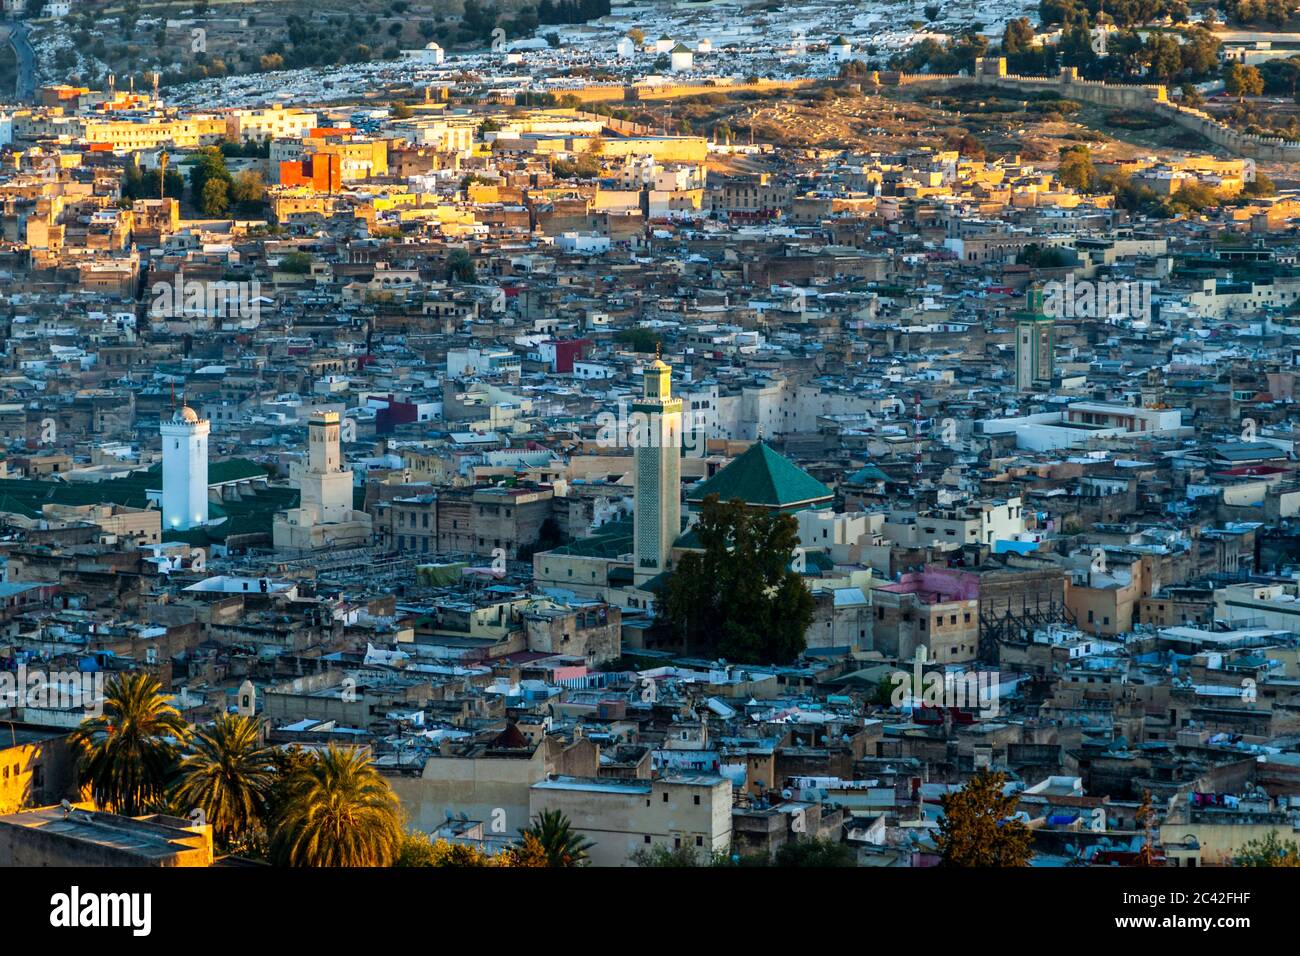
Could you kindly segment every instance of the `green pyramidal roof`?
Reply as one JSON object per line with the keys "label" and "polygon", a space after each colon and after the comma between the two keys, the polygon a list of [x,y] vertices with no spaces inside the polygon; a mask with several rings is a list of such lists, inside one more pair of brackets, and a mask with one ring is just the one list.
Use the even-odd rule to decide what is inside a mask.
{"label": "green pyramidal roof", "polygon": [[756,443],[711,478],[691,490],[687,495],[688,502],[698,502],[715,493],[723,501],[739,499],[752,506],[777,509],[819,506],[833,498],[832,490],[761,441]]}

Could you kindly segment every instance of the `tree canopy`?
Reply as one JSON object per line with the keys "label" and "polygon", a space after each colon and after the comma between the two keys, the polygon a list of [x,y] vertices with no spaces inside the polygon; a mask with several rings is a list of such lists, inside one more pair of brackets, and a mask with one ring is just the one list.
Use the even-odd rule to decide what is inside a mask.
{"label": "tree canopy", "polygon": [[1030,831],[1024,823],[1014,818],[1018,801],[1016,795],[1004,795],[1003,789],[1006,779],[1005,774],[982,771],[971,779],[962,789],[944,796],[941,801],[943,815],[936,843],[942,856],[942,865],[954,867],[1027,867],[1032,856]]}
{"label": "tree canopy", "polygon": [[705,500],[693,530],[702,550],[687,552],[668,577],[665,593],[659,604],[660,617],[690,647],[710,646],[729,660],[754,663],[788,663],[800,655],[806,647],[805,634],[813,619],[815,602],[796,571],[790,567],[798,544],[797,521],[791,516],[754,509],[737,500],[725,503],[713,495]]}

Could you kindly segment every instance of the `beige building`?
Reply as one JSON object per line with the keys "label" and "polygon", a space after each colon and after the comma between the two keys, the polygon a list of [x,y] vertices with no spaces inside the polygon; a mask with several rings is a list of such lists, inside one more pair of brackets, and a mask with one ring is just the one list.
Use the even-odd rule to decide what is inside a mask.
{"label": "beige building", "polygon": [[546,737],[536,743],[527,738],[513,725],[493,740],[459,745],[445,741],[442,754],[427,759],[420,777],[394,775],[387,778],[403,805],[410,829],[432,832],[444,823],[448,813],[463,813],[470,819],[484,822],[489,833],[512,837],[531,820],[530,787],[553,773],[564,772],[593,775],[597,772],[599,747],[585,737],[566,745],[556,737]]}
{"label": "beige building", "polygon": [[315,550],[330,547],[350,547],[369,546],[372,541],[372,519],[368,513],[353,510],[353,479],[351,471],[343,467],[340,446],[340,420],[337,412],[314,413],[308,424],[308,449],[306,462],[293,463],[290,470],[290,481],[300,489],[299,507],[277,514],[273,524],[273,542],[276,549]]}
{"label": "beige building", "polygon": [[277,104],[266,109],[236,109],[225,117],[225,130],[228,138],[241,142],[288,138],[302,138],[317,126],[317,113],[290,108]]}
{"label": "beige building", "polygon": [[726,778],[711,774],[690,774],[648,779],[558,777],[537,782],[529,790],[529,814],[558,810],[567,816],[574,828],[595,844],[588,852],[593,866],[625,866],[634,852],[657,845],[673,848],[691,848],[704,855],[730,848],[732,832],[732,786]]}

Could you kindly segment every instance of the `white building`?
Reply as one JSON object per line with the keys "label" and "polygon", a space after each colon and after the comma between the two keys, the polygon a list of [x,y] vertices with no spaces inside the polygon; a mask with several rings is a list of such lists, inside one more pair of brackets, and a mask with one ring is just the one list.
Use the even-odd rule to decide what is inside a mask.
{"label": "white building", "polygon": [[163,421],[160,426],[163,456],[163,529],[184,530],[203,525],[208,519],[208,439],[211,422],[201,418],[188,405],[182,405],[175,410],[170,421]]}
{"label": "white building", "polygon": [[625,36],[618,41],[616,49],[617,56],[621,58],[630,58],[634,56],[636,52],[636,45],[631,38]]}
{"label": "white building", "polygon": [[557,248],[566,253],[582,255],[599,255],[609,251],[611,243],[609,237],[594,233],[565,232],[555,239]]}
{"label": "white building", "polygon": [[690,71],[693,67],[693,52],[683,44],[679,43],[671,50],[670,56],[672,73]]}
{"label": "white building", "polygon": [[413,50],[401,50],[401,56],[404,61],[424,65],[442,65],[446,56],[443,49],[437,42],[430,42],[424,48]]}
{"label": "white building", "polygon": [[837,36],[828,46],[828,57],[834,62],[844,62],[851,58],[852,52],[852,45],[842,36]]}

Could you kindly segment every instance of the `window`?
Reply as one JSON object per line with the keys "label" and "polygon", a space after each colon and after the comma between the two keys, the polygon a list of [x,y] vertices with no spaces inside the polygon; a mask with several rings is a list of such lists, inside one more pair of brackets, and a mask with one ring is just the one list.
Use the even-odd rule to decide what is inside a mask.
{"label": "window", "polygon": [[693,798],[693,803],[698,806],[701,802],[700,797],[697,793]]}
{"label": "window", "polygon": [[643,842],[646,844],[651,844],[651,837],[649,834],[645,834]]}
{"label": "window", "polygon": [[667,792],[662,793],[662,802],[666,802],[665,803],[669,801],[669,796]]}

